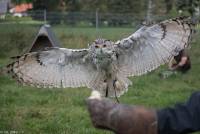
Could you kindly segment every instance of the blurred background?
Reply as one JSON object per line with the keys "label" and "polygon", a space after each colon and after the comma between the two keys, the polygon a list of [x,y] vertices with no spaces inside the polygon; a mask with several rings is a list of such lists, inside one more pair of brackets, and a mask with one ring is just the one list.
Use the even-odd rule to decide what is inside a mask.
{"label": "blurred background", "polygon": [[[152,23],[166,19],[179,16],[191,16],[194,22],[199,22],[200,14],[200,0],[122,0],[53,0],[0,0],[0,37],[1,45],[0,56],[8,56],[8,54],[15,55],[20,54],[27,51],[28,48],[32,42],[42,24],[50,24],[55,32],[57,37],[63,45],[65,47],[81,48],[86,47],[88,43],[98,37],[104,37],[105,34],[109,35],[109,39],[116,40],[128,35],[137,29],[142,25]],[[12,38],[4,38],[8,36]],[[88,34],[81,34],[86,33]]]}
{"label": "blurred background", "polygon": [[199,19],[200,13],[200,7],[199,0],[122,0],[124,1],[118,0],[0,0],[0,14],[1,18],[0,22],[3,23],[17,21],[18,18],[22,18],[20,20],[26,21],[26,23],[42,23],[41,21],[47,22],[51,24],[59,24],[71,26],[88,26],[95,27],[96,25],[101,26],[136,26],[143,21],[154,21],[182,15],[192,16],[194,20],[195,18]]}
{"label": "blurred background", "polygon": [[[165,79],[161,79],[158,74],[168,69],[165,65],[156,70],[143,76],[129,78],[133,81],[133,85],[129,87],[129,91],[119,98],[121,103],[144,105],[149,107],[160,108],[173,105],[178,102],[183,102],[189,97],[191,93],[200,89],[200,67],[199,69],[200,61],[200,42],[199,35],[200,28],[198,23],[200,19],[200,0],[0,0],[0,67],[4,66],[12,61],[10,57],[27,53],[32,48],[39,31],[44,24],[51,24],[47,31],[51,31],[60,43],[61,47],[72,48],[84,48],[96,38],[100,37],[116,41],[128,36],[144,24],[148,24],[174,17],[183,16],[191,16],[193,22],[197,23],[195,34],[191,43],[191,48],[188,50],[191,58],[192,68],[186,75],[179,74]],[[20,85],[9,77],[0,74],[0,134],[22,134],[40,134],[107,134],[111,133],[94,129],[91,123],[85,104],[85,99],[90,95],[90,91],[86,88],[80,88],[74,89],[70,88],[64,89],[39,89],[32,87]]]}

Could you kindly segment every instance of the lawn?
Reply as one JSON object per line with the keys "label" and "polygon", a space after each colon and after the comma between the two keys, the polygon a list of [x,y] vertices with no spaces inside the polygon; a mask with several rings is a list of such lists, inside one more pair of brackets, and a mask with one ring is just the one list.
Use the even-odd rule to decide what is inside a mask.
{"label": "lawn", "polygon": [[[52,134],[56,133],[63,134],[111,134],[105,131],[94,129],[91,123],[85,104],[85,99],[90,95],[90,91],[86,88],[81,88],[73,89],[69,88],[65,89],[39,89],[31,87],[19,85],[8,76],[0,76],[0,133],[5,132],[31,133]],[[200,70],[199,66],[200,62],[200,41],[197,37],[192,43],[189,51],[191,56],[192,68],[187,74],[178,74],[165,79],[160,79],[158,74],[166,69],[166,66],[162,66],[156,70],[146,75],[129,78],[133,81],[133,85],[129,87],[129,91],[118,99],[121,101],[119,102],[129,104],[144,105],[148,107],[161,108],[168,106],[172,106],[178,102],[180,103],[185,101],[189,97],[192,92],[200,90],[200,83],[199,85],[200,77]],[[74,48],[84,48],[89,43],[97,37],[101,37],[113,40],[118,40],[128,35],[135,30],[132,28],[100,28],[97,32],[95,28],[71,28],[63,26],[54,26],[53,30],[63,46],[63,47]],[[14,25],[0,25],[0,67],[10,62],[9,57],[25,52],[29,47],[38,29],[38,25]]]}

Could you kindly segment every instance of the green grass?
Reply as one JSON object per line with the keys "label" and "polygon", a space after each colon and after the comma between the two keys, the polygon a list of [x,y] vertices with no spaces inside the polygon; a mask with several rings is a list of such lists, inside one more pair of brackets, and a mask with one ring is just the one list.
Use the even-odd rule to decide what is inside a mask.
{"label": "green grass", "polygon": [[[85,104],[85,99],[90,95],[90,91],[86,88],[70,89],[72,88],[64,89],[39,89],[31,87],[19,85],[8,76],[0,76],[0,131],[10,131],[14,130],[22,133],[31,133],[52,134],[56,133],[65,134],[110,134],[110,132],[94,129],[91,123]],[[146,75],[139,77],[132,77],[133,85],[129,87],[129,91],[118,99],[123,103],[140,105],[144,105],[148,107],[161,108],[168,106],[172,106],[178,102],[184,102],[189,97],[192,92],[199,90],[200,86],[199,82],[200,80],[200,70],[199,66],[200,62],[200,45],[199,47],[200,40],[196,38],[196,41],[192,43],[192,49],[191,47],[190,52],[192,63],[192,68],[188,73],[183,75],[181,74],[164,79],[160,79],[158,74],[166,69],[165,65],[156,70]],[[0,44],[0,51],[5,51],[4,54],[0,55],[0,66],[2,66],[9,62],[8,56],[16,55],[25,50],[19,49],[17,43],[21,43],[22,47],[28,48],[31,41],[36,33],[38,26],[25,26],[21,25],[17,26],[10,25],[8,29],[0,25],[0,34],[1,36],[0,41],[4,43],[4,45]],[[64,47],[75,48],[81,48],[86,47],[88,43],[98,37],[94,28],[71,28],[62,26],[58,26],[53,28],[54,31]],[[124,37],[132,32],[133,28],[103,28],[98,31],[100,36],[109,39],[116,40]],[[8,35],[12,34],[13,38],[18,39],[17,33],[21,34],[17,42]],[[28,37],[25,33],[29,33]]]}

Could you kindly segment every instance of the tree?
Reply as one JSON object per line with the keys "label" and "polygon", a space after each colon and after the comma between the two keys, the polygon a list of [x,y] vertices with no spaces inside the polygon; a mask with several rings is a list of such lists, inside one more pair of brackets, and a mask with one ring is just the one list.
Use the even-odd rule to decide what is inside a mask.
{"label": "tree", "polygon": [[58,10],[58,8],[59,2],[54,0],[33,0],[33,4],[34,10],[42,10],[46,9],[48,11],[53,11]]}
{"label": "tree", "polygon": [[11,0],[13,4],[14,3],[16,4],[27,3],[32,3],[34,1],[32,0]]}
{"label": "tree", "polygon": [[177,9],[180,10],[189,12],[191,16],[195,16],[194,15],[196,11],[196,10],[194,9],[199,8],[200,4],[200,0],[177,0],[176,6],[177,4]]}
{"label": "tree", "polygon": [[165,0],[166,12],[167,13],[168,13],[172,10],[174,2],[174,0]]}

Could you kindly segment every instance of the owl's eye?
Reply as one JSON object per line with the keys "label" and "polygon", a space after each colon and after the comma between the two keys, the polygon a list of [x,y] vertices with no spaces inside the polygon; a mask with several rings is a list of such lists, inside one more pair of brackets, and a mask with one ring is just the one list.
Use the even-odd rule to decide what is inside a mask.
{"label": "owl's eye", "polygon": [[97,45],[95,45],[95,48],[99,48],[99,46]]}
{"label": "owl's eye", "polygon": [[104,44],[103,47],[106,47],[106,44]]}

